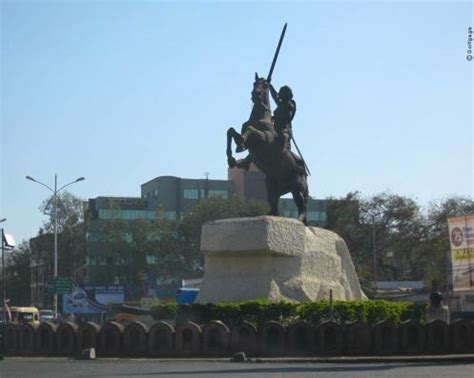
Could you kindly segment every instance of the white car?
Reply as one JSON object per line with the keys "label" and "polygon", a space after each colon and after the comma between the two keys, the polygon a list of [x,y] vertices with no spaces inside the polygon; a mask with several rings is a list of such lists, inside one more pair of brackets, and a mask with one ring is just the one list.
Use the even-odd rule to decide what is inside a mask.
{"label": "white car", "polygon": [[44,309],[39,311],[40,315],[40,321],[49,321],[49,322],[53,321],[54,317],[54,313],[52,310]]}

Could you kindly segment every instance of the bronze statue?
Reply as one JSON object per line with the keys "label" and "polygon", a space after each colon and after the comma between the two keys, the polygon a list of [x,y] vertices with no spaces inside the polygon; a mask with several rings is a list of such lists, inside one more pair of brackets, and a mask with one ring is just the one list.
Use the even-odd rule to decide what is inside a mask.
{"label": "bronze statue", "polygon": [[[286,30],[287,24],[283,28],[267,79],[261,78],[256,74],[251,96],[253,107],[249,119],[244,123],[240,134],[232,127],[227,130],[227,155],[229,167],[248,169],[253,162],[265,175],[266,190],[270,208],[270,215],[279,215],[278,206],[279,198],[286,193],[292,193],[294,201],[298,210],[298,219],[307,225],[306,211],[308,195],[307,175],[309,171],[292,136],[292,121],[296,111],[296,106],[291,89],[286,86],[282,87],[278,93],[270,84],[271,78]],[[232,138],[237,145],[236,152],[241,152],[248,149],[249,153],[244,159],[236,161],[232,154]],[[277,106],[273,118],[270,105],[269,95],[270,89]],[[290,141],[291,139],[301,156],[295,155],[291,150]]]}
{"label": "bronze statue", "polygon": [[[243,124],[241,135],[232,127],[227,130],[227,155],[229,167],[235,167],[249,169],[252,162],[264,173],[268,200],[270,207],[270,215],[279,215],[278,206],[279,197],[287,193],[292,193],[294,201],[298,210],[298,219],[307,225],[306,209],[308,194],[307,176],[303,160],[287,148],[283,149],[278,139],[278,134],[272,122],[272,115],[269,102],[269,85],[267,81],[256,74],[252,95],[253,107],[248,121]],[[237,145],[237,152],[248,149],[249,154],[246,158],[236,161],[232,154],[231,144],[233,139]]]}

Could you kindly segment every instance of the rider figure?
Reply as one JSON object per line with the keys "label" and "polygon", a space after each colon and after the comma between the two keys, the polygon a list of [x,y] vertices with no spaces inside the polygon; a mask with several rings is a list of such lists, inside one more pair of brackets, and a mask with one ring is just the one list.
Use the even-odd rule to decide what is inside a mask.
{"label": "rider figure", "polygon": [[278,139],[282,147],[282,151],[291,150],[292,122],[296,112],[296,104],[293,98],[293,94],[291,88],[285,85],[286,86],[281,87],[278,93],[270,83],[270,91],[273,99],[277,105],[273,117],[274,126],[278,136]]}

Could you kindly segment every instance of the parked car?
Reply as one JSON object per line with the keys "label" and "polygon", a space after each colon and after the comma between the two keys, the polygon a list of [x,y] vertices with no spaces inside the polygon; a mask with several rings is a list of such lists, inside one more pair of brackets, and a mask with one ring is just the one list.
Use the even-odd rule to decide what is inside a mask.
{"label": "parked car", "polygon": [[39,311],[40,321],[48,321],[50,322],[54,320],[54,314],[53,310],[45,309],[43,309]]}
{"label": "parked car", "polygon": [[[13,306],[9,308],[11,315],[11,319],[8,321],[13,324],[18,324],[29,323],[38,324],[40,323],[39,316],[39,310],[35,307],[15,307]],[[4,308],[0,308],[0,312],[4,312]],[[3,314],[2,315],[2,321],[4,321]]]}

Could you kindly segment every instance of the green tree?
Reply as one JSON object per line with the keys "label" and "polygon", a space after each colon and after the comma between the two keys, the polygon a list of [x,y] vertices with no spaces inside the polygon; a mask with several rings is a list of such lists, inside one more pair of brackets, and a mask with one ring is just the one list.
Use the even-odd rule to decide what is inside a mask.
{"label": "green tree", "polygon": [[[57,220],[57,232],[61,233],[66,230],[73,228],[83,222],[83,214],[84,200],[66,191],[58,193]],[[44,213],[48,215],[48,219],[44,222],[39,232],[40,234],[47,233],[52,233],[54,229],[55,214],[54,213],[54,196],[51,196],[43,201],[39,208]]]}
{"label": "green tree", "polygon": [[[65,191],[58,194],[57,221],[58,245],[58,275],[74,277],[78,274],[79,270],[85,263],[86,254],[85,237],[85,231],[83,214],[84,200],[66,191]],[[40,206],[40,210],[48,216],[48,218],[39,229],[38,236],[52,234],[54,230],[55,217],[54,210],[54,197],[50,196],[48,199],[44,200]],[[54,246],[52,241],[47,238],[43,238],[39,243],[38,247],[42,250],[49,252],[47,258],[52,260],[54,257]],[[48,245],[44,244],[48,241]]]}
{"label": "green tree", "polygon": [[373,292],[373,268],[370,249],[371,245],[370,232],[370,227],[361,222],[360,207],[363,200],[359,192],[350,192],[344,197],[336,199],[332,197],[328,199],[326,228],[336,233],[344,239],[348,247],[358,275],[362,288],[367,295]]}
{"label": "green tree", "polygon": [[377,280],[423,280],[428,287],[435,280],[441,290],[445,287],[447,272],[447,255],[449,251],[449,239],[447,223],[447,217],[474,214],[474,201],[470,198],[455,196],[432,202],[425,213],[413,199],[387,192],[364,198],[356,191],[336,201],[330,201],[327,208],[328,216],[327,227],[340,235],[347,243],[362,284],[365,290],[370,292],[370,281],[374,280],[373,260],[374,256],[374,238],[376,260]]}
{"label": "green tree", "polygon": [[364,290],[371,292],[374,279],[374,255],[375,253],[377,280],[390,280],[421,279],[423,275],[422,269],[415,264],[417,253],[422,243],[427,237],[424,219],[417,204],[409,198],[387,192],[378,194],[371,197],[363,197],[357,192],[353,192],[336,201],[330,201],[327,209],[328,215],[327,227],[340,235],[347,243]]}
{"label": "green tree", "polygon": [[[410,198],[386,192],[363,200],[361,204],[361,223],[369,226],[372,236],[368,254],[374,254],[373,244],[375,239],[376,268],[379,280],[417,280],[422,278],[423,273],[422,268],[415,264],[417,252],[420,245],[426,238],[426,231],[424,227],[424,220],[417,203]],[[372,237],[375,231],[375,238]]]}
{"label": "green tree", "polygon": [[11,300],[11,305],[18,306],[29,306],[31,302],[30,298],[31,294],[30,282],[31,284],[30,263],[31,252],[27,242],[23,242],[10,252],[8,252],[6,256],[5,278],[7,283],[7,297]]}

